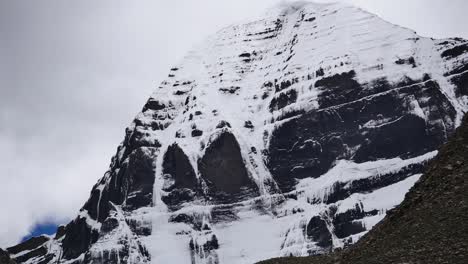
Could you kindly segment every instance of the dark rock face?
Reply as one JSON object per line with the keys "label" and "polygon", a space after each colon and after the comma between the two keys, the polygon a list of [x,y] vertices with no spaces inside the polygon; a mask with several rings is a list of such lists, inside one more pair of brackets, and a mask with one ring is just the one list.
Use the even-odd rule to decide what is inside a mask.
{"label": "dark rock face", "polygon": [[276,97],[272,99],[271,103],[270,104],[270,110],[272,111],[279,110],[297,101],[297,92],[294,90],[289,90],[289,91],[281,93]]}
{"label": "dark rock face", "polygon": [[323,202],[328,204],[332,204],[345,199],[354,193],[369,193],[384,187],[389,186],[396,183],[408,178],[413,175],[423,173],[426,165],[427,165],[427,161],[424,161],[420,163],[411,164],[402,168],[398,171],[384,174],[376,175],[372,177],[357,180],[350,182],[336,182],[332,187],[331,191],[323,198]]}
{"label": "dark rock face", "polygon": [[65,237],[63,240],[64,251],[63,252],[63,257],[66,259],[72,259],[76,258],[80,255],[88,250],[91,244],[97,241],[99,234],[97,230],[93,230],[86,222],[86,218],[78,218],[73,221],[74,222],[69,223],[65,229],[66,231]]}
{"label": "dark rock face", "polygon": [[254,195],[259,193],[256,185],[250,178],[246,169],[240,152],[240,148],[238,143],[234,136],[230,132],[225,132],[217,138],[208,146],[204,156],[199,160],[198,165],[201,176],[204,180],[209,188],[210,196],[215,197],[223,201],[228,200],[235,200],[247,195]]}
{"label": "dark rock face", "polygon": [[54,239],[58,239],[65,235],[66,231],[65,227],[64,225],[60,225],[58,228],[55,236]]}
{"label": "dark rock face", "polygon": [[[150,147],[141,147],[141,142],[135,143],[138,147],[124,145],[138,140],[129,132],[123,145],[118,150],[123,154],[120,160],[114,159],[109,172],[94,186],[89,199],[82,208],[80,216],[65,226],[59,226],[55,238],[61,240],[61,246],[63,250],[59,256],[49,252],[45,246],[39,247],[35,244],[50,240],[45,237],[34,238],[7,250],[13,254],[29,250],[31,251],[16,258],[19,264],[33,258],[39,259],[37,263],[48,263],[59,258],[63,261],[77,259],[84,254],[86,258],[81,262],[77,260],[76,263],[116,263],[118,259],[128,259],[130,246],[125,242],[125,238],[121,240],[123,251],[106,251],[100,252],[98,257],[91,253],[91,248],[102,236],[115,235],[113,231],[122,225],[115,217],[116,211],[121,210],[128,212],[152,205],[152,198],[155,170],[154,159],[158,148]],[[131,219],[127,219],[127,225],[136,236],[146,236],[151,234],[151,230],[143,224]],[[141,246],[138,250],[141,257],[149,258],[145,248]],[[117,204],[122,209],[117,209]],[[127,149],[133,149],[130,153]]]}
{"label": "dark rock face", "polygon": [[191,133],[192,137],[198,137],[202,135],[203,133],[203,131],[197,129],[193,129]]}
{"label": "dark rock face", "polygon": [[165,108],[166,106],[162,103],[152,98],[147,101],[147,102],[144,106],[142,111],[144,112],[148,110],[161,110]]}
{"label": "dark rock face", "polygon": [[154,181],[155,166],[154,165],[154,154],[153,150],[136,149],[129,157],[128,165],[121,168],[119,172],[123,172],[122,179],[129,181],[124,184],[126,191],[125,209],[132,210],[143,207],[151,206]]}
{"label": "dark rock face", "polygon": [[93,189],[90,197],[83,207],[87,211],[91,218],[102,222],[108,217],[111,206],[110,203],[119,204],[125,203],[125,209],[132,210],[146,206],[150,206],[152,202],[152,195],[154,180],[154,172],[155,168],[153,162],[154,149],[150,148],[139,148],[128,155],[126,161],[121,164],[121,166],[117,172],[113,171],[109,173],[110,177],[110,183],[104,191],[97,188],[103,183],[98,183]]}
{"label": "dark rock face", "polygon": [[456,86],[456,92],[457,96],[459,96],[468,95],[468,66],[463,72],[458,74],[451,79],[452,83]]}
{"label": "dark rock face", "polygon": [[103,223],[101,227],[100,231],[105,234],[109,233],[113,230],[119,226],[119,223],[118,219],[110,217],[108,217]]}
{"label": "dark rock face", "polygon": [[163,173],[172,179],[173,183],[164,188],[165,191],[169,191],[178,188],[184,188],[195,189],[198,183],[193,167],[192,167],[188,158],[182,150],[177,144],[172,144],[168,149],[164,156],[163,167]]}
{"label": "dark rock face", "polygon": [[[322,91],[319,100],[319,104],[321,108],[324,108],[345,103],[356,100],[360,97],[363,90],[360,84],[354,79],[356,75],[355,71],[350,71],[323,78],[319,80],[315,83],[315,87],[319,87]],[[383,92],[383,88],[381,91],[376,92]]]}
{"label": "dark rock face", "polygon": [[[334,162],[338,159],[350,159],[360,162],[398,157],[408,158],[420,155],[436,149],[454,131],[455,109],[441,92],[437,83],[432,80],[407,86],[399,86],[385,92],[376,91],[371,100],[360,99],[362,95],[348,95],[341,97],[337,93],[323,99],[325,107],[318,110],[309,112],[285,123],[273,133],[269,149],[270,157],[268,164],[270,170],[283,191],[290,191],[295,183],[295,178],[317,177],[329,170]],[[342,90],[337,86],[342,82],[346,83],[344,90],[349,89],[353,91],[362,89],[354,81],[348,82],[344,81],[353,74],[345,74],[334,77],[333,81],[327,80],[328,89]],[[430,122],[413,113],[413,105],[415,101],[421,109],[427,110],[426,117]],[[408,102],[408,98],[413,98],[413,102]],[[330,107],[331,102],[337,106]]]}
{"label": "dark rock face", "polygon": [[[13,254],[18,254],[22,252],[27,252],[15,258],[16,262],[21,263],[26,261],[29,259],[37,257],[42,257],[46,260],[51,258],[51,256],[46,254],[48,253],[45,243],[51,240],[45,236],[41,236],[37,237],[34,237],[20,244],[13,247],[7,248],[8,253]],[[5,262],[8,263],[10,262]],[[43,262],[46,263],[48,262]]]}
{"label": "dark rock face", "polygon": [[315,216],[310,219],[310,220],[308,224],[307,223],[306,232],[307,236],[317,243],[317,245],[323,248],[330,250],[332,246],[332,237],[327,227],[326,222],[322,220],[320,216]]}
{"label": "dark rock face", "polygon": [[441,56],[447,58],[453,58],[461,55],[467,52],[468,52],[468,44],[461,44],[446,50],[441,53]]}
{"label": "dark rock face", "polygon": [[[371,210],[367,212],[363,210],[362,205],[356,204],[354,209],[351,209],[347,211],[342,213],[334,214],[332,222],[335,229],[335,233],[338,238],[345,238],[355,234],[361,233],[367,229],[365,227],[359,220],[369,216],[373,216],[378,214],[378,210]],[[350,242],[355,242],[354,240]]]}
{"label": "dark rock face", "polygon": [[30,250],[34,249],[42,245],[46,242],[49,241],[49,238],[45,236],[41,236],[37,237],[34,237],[27,240],[22,243],[12,247],[6,249],[11,254],[17,254],[21,252],[21,251]]}
{"label": "dark rock face", "polygon": [[11,259],[8,253],[9,252],[3,251],[5,250],[0,249],[0,264],[13,264],[17,263],[12,260]]}
{"label": "dark rock face", "polygon": [[163,159],[163,174],[165,179],[163,190],[169,193],[161,198],[168,205],[174,207],[179,205],[184,202],[192,201],[195,197],[196,193],[200,193],[200,186],[194,170],[187,156],[178,145],[174,143],[168,147]]}

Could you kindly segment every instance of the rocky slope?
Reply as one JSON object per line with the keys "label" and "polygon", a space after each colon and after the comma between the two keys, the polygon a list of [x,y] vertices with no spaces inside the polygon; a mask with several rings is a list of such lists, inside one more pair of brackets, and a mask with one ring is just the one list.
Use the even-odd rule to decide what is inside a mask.
{"label": "rocky slope", "polygon": [[274,8],[263,17],[249,23],[227,27],[208,39],[171,70],[166,80],[156,90],[127,130],[108,171],[93,188],[89,199],[72,222],[59,228],[54,237],[38,237],[6,250],[20,263],[247,263],[278,256],[301,256],[324,253],[354,243],[384,217],[387,211],[400,203],[409,189],[419,179],[426,163],[436,155],[436,150],[455,131],[468,107],[468,42],[461,39],[434,40],[420,37],[412,31],[393,25],[357,8],[341,4],[292,3]]}
{"label": "rocky slope", "polygon": [[0,264],[13,264],[17,263],[12,260],[11,259],[8,253],[8,252],[5,251],[0,248]]}
{"label": "rocky slope", "polygon": [[261,264],[298,264],[303,263],[316,264],[348,263],[352,264],[393,263],[445,263],[450,264],[465,263],[468,259],[468,123],[468,116],[466,116],[463,123],[448,143],[442,147],[439,154],[431,162],[423,176],[411,189],[401,204],[396,208],[390,211],[383,221],[375,227],[358,242],[345,251],[317,257],[275,259],[258,263]]}

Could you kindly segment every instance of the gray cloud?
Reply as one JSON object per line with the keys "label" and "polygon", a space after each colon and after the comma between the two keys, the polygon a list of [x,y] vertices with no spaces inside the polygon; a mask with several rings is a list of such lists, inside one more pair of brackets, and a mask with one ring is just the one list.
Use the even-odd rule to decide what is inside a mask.
{"label": "gray cloud", "polygon": [[[12,0],[0,0],[0,147],[0,179],[3,199],[0,205],[0,247],[13,244],[36,223],[45,221],[64,222],[72,218],[87,198],[91,187],[105,171],[118,144],[123,138],[125,128],[140,109],[151,92],[165,76],[170,68],[195,44],[224,26],[262,13],[266,8],[280,1],[274,0],[245,0],[228,1],[211,0],[137,1],[93,0],[71,1],[49,0],[40,1]],[[462,12],[468,8],[466,1],[419,0],[405,1],[348,0],[390,21],[414,29],[424,36],[444,37],[451,36],[468,36],[467,20]]]}

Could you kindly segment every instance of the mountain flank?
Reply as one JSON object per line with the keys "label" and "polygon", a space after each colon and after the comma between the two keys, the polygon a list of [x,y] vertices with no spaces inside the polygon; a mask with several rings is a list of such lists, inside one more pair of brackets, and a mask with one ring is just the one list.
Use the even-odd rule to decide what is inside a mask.
{"label": "mountain flank", "polygon": [[445,263],[449,264],[467,263],[468,255],[468,119],[466,115],[462,124],[456,131],[455,135],[441,148],[439,153],[429,164],[425,173],[407,194],[403,202],[396,208],[387,212],[387,216],[359,241],[345,250],[328,255],[299,258],[294,257],[273,259],[266,261],[259,262],[259,264],[330,264],[415,263]]}

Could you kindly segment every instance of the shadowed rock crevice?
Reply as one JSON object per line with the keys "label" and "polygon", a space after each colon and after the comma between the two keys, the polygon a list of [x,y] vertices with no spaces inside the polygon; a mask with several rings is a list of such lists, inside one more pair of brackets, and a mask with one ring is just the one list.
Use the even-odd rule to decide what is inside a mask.
{"label": "shadowed rock crevice", "polygon": [[175,143],[170,145],[164,155],[162,167],[163,171],[164,183],[162,190],[168,193],[162,196],[162,200],[169,206],[174,209],[177,209],[182,203],[191,201],[201,194],[201,188],[194,170],[188,158],[181,148]]}
{"label": "shadowed rock crevice", "polygon": [[167,180],[170,181],[171,179],[172,184],[165,184],[164,189],[165,191],[169,191],[175,188],[186,188],[195,189],[198,183],[196,175],[192,166],[187,156],[177,144],[172,144],[174,145],[169,146],[167,151],[164,156],[163,161],[163,173],[166,177],[171,178]]}
{"label": "shadowed rock crevice", "polygon": [[5,251],[0,248],[0,264],[16,264],[16,262],[10,258],[9,253]]}
{"label": "shadowed rock crevice", "polygon": [[86,223],[86,219],[81,217],[77,217],[74,221],[70,222],[65,228],[66,232],[65,236],[62,242],[64,248],[62,257],[65,259],[72,259],[76,258],[88,250],[92,243],[96,242],[99,236],[98,230],[94,229]]}
{"label": "shadowed rock crevice", "polygon": [[232,200],[236,200],[246,195],[258,195],[258,188],[249,175],[242,158],[239,145],[234,135],[228,132],[224,132],[208,146],[204,155],[198,162],[198,166],[201,176],[207,185],[211,196],[220,201]]}
{"label": "shadowed rock crevice", "polygon": [[317,245],[327,250],[331,250],[332,244],[332,236],[328,229],[325,221],[319,216],[313,216],[309,221],[306,227],[306,233],[308,238],[317,243]]}

